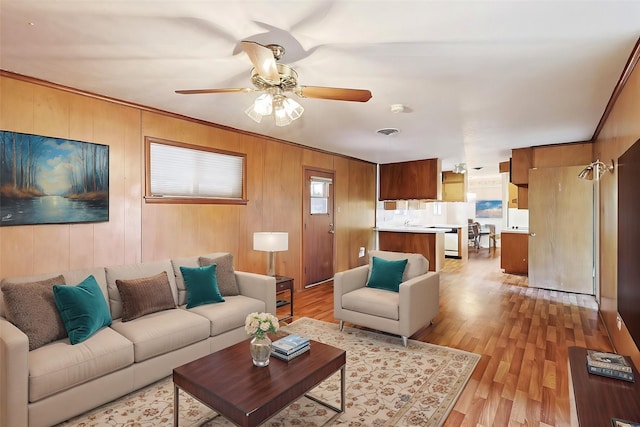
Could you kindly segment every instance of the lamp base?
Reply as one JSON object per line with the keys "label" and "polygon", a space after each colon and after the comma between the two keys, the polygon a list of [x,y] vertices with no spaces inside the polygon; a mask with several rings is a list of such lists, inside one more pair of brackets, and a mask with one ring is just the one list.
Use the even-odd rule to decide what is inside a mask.
{"label": "lamp base", "polygon": [[275,252],[268,252],[267,255],[267,275],[275,277],[276,276],[275,271]]}

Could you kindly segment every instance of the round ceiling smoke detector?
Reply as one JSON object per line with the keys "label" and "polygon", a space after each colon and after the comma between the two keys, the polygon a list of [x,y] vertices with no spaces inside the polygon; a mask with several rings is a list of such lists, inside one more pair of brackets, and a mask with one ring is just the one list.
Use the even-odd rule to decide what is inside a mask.
{"label": "round ceiling smoke detector", "polygon": [[403,104],[393,104],[390,106],[391,112],[396,113],[403,113],[408,110],[407,109]]}
{"label": "round ceiling smoke detector", "polygon": [[379,135],[380,134],[388,136],[394,135],[400,132],[399,131],[397,128],[383,128],[376,131]]}

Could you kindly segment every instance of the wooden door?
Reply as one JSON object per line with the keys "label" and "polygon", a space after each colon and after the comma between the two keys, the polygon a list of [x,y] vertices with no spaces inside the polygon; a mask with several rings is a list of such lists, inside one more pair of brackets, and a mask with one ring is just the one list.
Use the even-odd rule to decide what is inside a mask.
{"label": "wooden door", "polygon": [[303,210],[304,219],[303,240],[303,257],[304,285],[307,286],[323,282],[333,278],[334,272],[334,203],[333,172],[313,169],[305,169],[305,182]]}
{"label": "wooden door", "polygon": [[577,176],[583,167],[579,166],[546,168],[531,169],[529,178],[529,286],[594,295],[594,220],[593,181],[580,180]]}

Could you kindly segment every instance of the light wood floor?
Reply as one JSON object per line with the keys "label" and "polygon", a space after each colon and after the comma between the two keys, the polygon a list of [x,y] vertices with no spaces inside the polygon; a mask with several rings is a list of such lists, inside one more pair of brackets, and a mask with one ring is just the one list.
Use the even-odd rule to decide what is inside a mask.
{"label": "light wood floor", "polygon": [[[577,346],[613,351],[601,320],[593,297],[527,287],[527,277],[502,273],[499,267],[499,249],[483,249],[476,251],[470,248],[470,259],[466,263],[448,258],[440,275],[440,312],[433,325],[419,331],[411,338],[422,341],[477,353],[482,357],[473,375],[446,421],[445,426],[568,426],[570,422],[567,355],[568,347]],[[306,316],[334,323],[332,282],[295,293],[295,319]]]}

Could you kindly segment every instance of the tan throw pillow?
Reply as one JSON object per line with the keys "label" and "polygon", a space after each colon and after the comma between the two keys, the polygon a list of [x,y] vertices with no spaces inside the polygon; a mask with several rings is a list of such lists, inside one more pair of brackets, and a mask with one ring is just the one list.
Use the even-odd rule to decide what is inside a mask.
{"label": "tan throw pillow", "polygon": [[48,343],[65,338],[67,334],[64,324],[56,306],[53,293],[53,285],[66,285],[63,275],[40,281],[25,283],[3,283],[2,289],[4,299],[6,318],[13,324],[26,334],[29,340],[29,351],[34,350]]}
{"label": "tan throw pillow", "polygon": [[117,279],[116,284],[122,300],[122,321],[124,322],[132,320],[151,313],[176,308],[166,271],[164,271],[156,275],[145,278],[123,280]]}
{"label": "tan throw pillow", "polygon": [[217,265],[216,270],[216,277],[219,291],[222,296],[235,296],[240,294],[235,275],[235,272],[233,266],[233,254],[225,254],[225,255],[214,258],[199,257],[199,262],[200,266],[207,266],[215,264]]}

